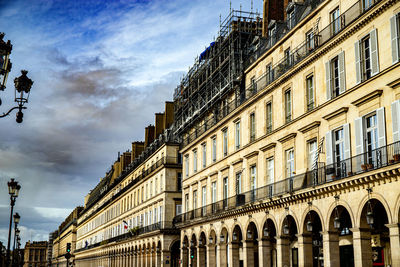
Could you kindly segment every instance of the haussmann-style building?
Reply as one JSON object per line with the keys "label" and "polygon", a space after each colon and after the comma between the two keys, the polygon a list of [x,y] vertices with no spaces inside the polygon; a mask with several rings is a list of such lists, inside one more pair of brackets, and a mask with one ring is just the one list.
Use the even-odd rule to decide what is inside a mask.
{"label": "haussmann-style building", "polygon": [[[262,22],[262,36],[256,35],[247,48],[250,54],[233,49],[221,49],[228,41],[231,48],[235,46],[235,36],[245,37],[258,27],[256,18],[232,11],[227,23],[221,26],[221,35],[200,57],[176,91],[174,97],[177,132],[182,135],[183,177],[182,199],[183,214],[174,219],[181,230],[181,266],[400,266],[399,224],[400,220],[400,66],[399,60],[400,2],[391,0],[320,0],[290,1],[264,0],[264,12]],[[224,80],[217,80],[217,72],[222,72]]]}
{"label": "haussmann-style building", "polygon": [[121,154],[108,173],[88,195],[85,200],[85,206],[79,217],[77,227],[77,244],[74,254],[76,266],[178,266],[180,237],[179,230],[173,225],[173,218],[181,213],[181,170],[182,166],[179,151],[179,145],[178,141],[169,128],[172,124],[174,115],[172,102],[166,102],[165,112],[155,114],[155,126],[149,125],[145,130],[145,142],[132,142],[132,150]]}

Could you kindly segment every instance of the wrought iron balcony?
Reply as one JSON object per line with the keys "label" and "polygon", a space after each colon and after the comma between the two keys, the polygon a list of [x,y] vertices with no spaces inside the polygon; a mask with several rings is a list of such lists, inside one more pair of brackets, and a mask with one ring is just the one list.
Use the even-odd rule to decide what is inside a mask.
{"label": "wrought iron balcony", "polygon": [[388,166],[400,163],[400,141],[392,144],[373,150],[364,153],[339,162],[327,165],[320,163],[317,169],[293,176],[277,182],[224,199],[216,202],[187,212],[177,216],[174,219],[174,223],[189,222],[193,220],[204,220],[204,218],[221,214],[227,211],[232,210],[244,205],[251,204],[257,201],[261,201],[286,194],[292,194],[299,190],[310,188],[350,177]]}

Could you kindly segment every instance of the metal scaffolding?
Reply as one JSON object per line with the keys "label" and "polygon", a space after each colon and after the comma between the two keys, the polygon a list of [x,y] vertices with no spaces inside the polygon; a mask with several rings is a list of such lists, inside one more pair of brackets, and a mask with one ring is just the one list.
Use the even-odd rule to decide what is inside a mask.
{"label": "metal scaffolding", "polygon": [[219,114],[229,102],[240,102],[244,95],[245,90],[244,85],[244,65],[252,51],[251,52],[252,43],[256,38],[260,38],[262,33],[262,20],[260,16],[257,12],[250,12],[231,10],[230,14],[220,25],[219,36],[202,52],[188,72],[182,79],[174,93],[175,133],[180,136],[185,140],[185,136],[196,132],[196,137],[199,129],[207,129],[207,121],[211,120]]}

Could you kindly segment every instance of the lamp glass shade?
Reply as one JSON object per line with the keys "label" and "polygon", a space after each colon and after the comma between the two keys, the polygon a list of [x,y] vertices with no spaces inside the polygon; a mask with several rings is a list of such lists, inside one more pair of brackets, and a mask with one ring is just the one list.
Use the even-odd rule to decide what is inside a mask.
{"label": "lamp glass shade", "polygon": [[334,219],[334,227],[335,229],[339,229],[341,225],[340,223],[340,219],[337,215]]}
{"label": "lamp glass shade", "polygon": [[269,229],[268,228],[264,228],[263,233],[264,237],[269,237]]}
{"label": "lamp glass shade", "polygon": [[203,240],[201,238],[199,241],[199,245],[202,246],[203,244]]}
{"label": "lamp glass shade", "polygon": [[194,245],[193,239],[190,243],[191,247],[195,246]]}
{"label": "lamp glass shade", "polygon": [[289,227],[287,223],[286,222],[283,228],[283,233],[286,235],[290,234],[289,233]]}
{"label": "lamp glass shade", "polygon": [[368,211],[366,215],[367,224],[369,225],[373,225],[374,224],[374,220],[373,213],[372,211]]}
{"label": "lamp glass shade", "polygon": [[233,241],[237,241],[237,233],[235,232],[233,232]]}
{"label": "lamp glass shade", "polygon": [[222,233],[220,236],[220,242],[224,242],[225,241],[225,237]]}
{"label": "lamp glass shade", "polygon": [[247,230],[247,238],[250,239],[252,238],[252,234],[251,230]]}
{"label": "lamp glass shade", "polygon": [[19,223],[20,219],[20,217],[18,213],[15,213],[14,216],[14,221],[17,225]]}
{"label": "lamp glass shade", "polygon": [[209,238],[209,243],[212,244],[213,244],[213,237],[211,235]]}
{"label": "lamp glass shade", "polygon": [[17,197],[18,197],[19,191],[21,187],[21,186],[17,184],[15,189],[14,196]]}
{"label": "lamp glass shade", "polygon": [[313,226],[311,220],[308,220],[306,226],[308,232],[312,232],[313,230]]}
{"label": "lamp glass shade", "polygon": [[11,179],[8,183],[8,187],[9,193],[10,195],[14,195],[15,193],[17,183],[13,180],[15,179]]}

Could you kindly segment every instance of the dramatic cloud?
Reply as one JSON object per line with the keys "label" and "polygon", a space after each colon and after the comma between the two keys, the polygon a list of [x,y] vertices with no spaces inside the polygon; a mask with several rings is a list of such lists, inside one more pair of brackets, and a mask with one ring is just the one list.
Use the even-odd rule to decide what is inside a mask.
{"label": "dramatic cloud", "polygon": [[[67,1],[63,0],[17,0],[13,1],[0,1],[0,32],[4,31],[13,44],[11,59],[13,64],[5,92],[0,92],[3,102],[0,111],[4,112],[12,107],[13,93],[13,78],[19,76],[21,68],[29,70],[28,76],[35,81],[23,124],[15,124],[15,113],[0,121],[0,241],[6,242],[8,233],[9,201],[6,183],[13,176],[23,185],[15,209],[21,216],[22,241],[47,239],[49,232],[54,231],[71,211],[78,205],[83,205],[84,196],[95,186],[117,157],[117,152],[129,149],[131,141],[143,139],[145,126],[154,122],[154,113],[163,111],[165,101],[172,100],[173,91],[195,58],[218,34],[220,12],[225,17],[229,11],[229,0],[196,0],[192,1],[180,0],[105,1],[95,0]],[[244,0],[243,10],[250,10],[251,0]],[[233,8],[240,9],[240,0],[232,2]],[[261,9],[262,1],[258,1],[255,8]]]}

